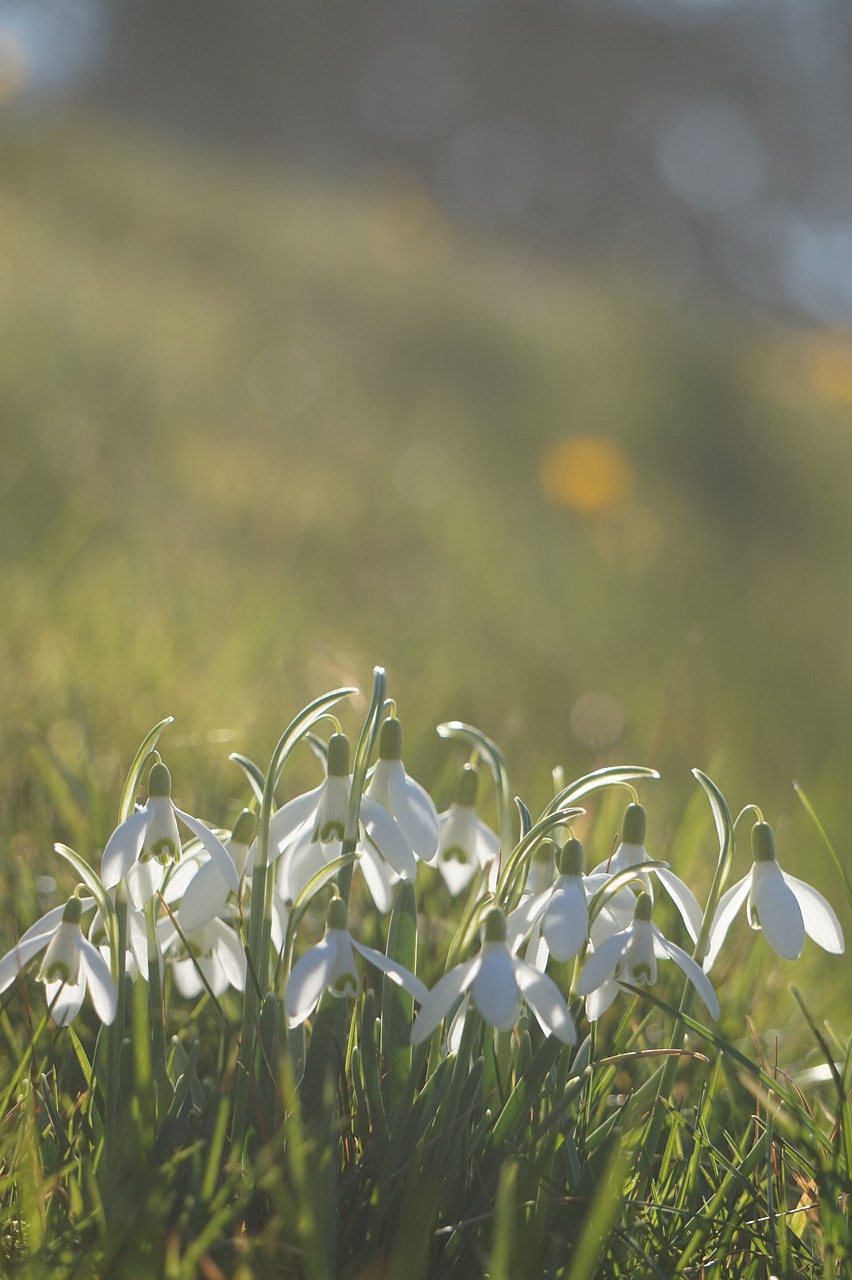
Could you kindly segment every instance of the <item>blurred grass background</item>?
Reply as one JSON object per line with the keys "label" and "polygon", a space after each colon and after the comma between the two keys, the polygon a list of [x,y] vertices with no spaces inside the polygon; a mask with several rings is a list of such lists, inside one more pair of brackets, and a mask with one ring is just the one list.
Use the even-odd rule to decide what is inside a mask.
{"label": "blurred grass background", "polygon": [[[342,682],[369,690],[371,666],[384,664],[406,728],[409,768],[426,784],[446,788],[448,751],[433,726],[451,716],[474,722],[504,746],[527,804],[542,807],[557,763],[572,777],[613,759],[658,766],[665,784],[645,797],[663,851],[693,788],[691,766],[710,771],[736,810],[754,800],[777,827],[781,864],[839,899],[838,886],[790,786],[798,778],[846,853],[850,719],[852,338],[844,332],[773,327],[718,304],[673,309],[642,276],[580,269],[514,240],[457,229],[409,182],[332,184],[115,129],[75,114],[44,139],[9,128],[0,139],[0,529],[2,533],[2,834],[9,889],[50,869],[52,839],[103,839],[124,770],[149,725],[171,713],[178,723],[164,742],[179,802],[224,823],[245,798],[231,749],[265,760],[279,731],[308,699]],[[42,766],[48,756],[92,785],[58,808]],[[715,856],[709,813],[700,839]],[[95,790],[106,798],[103,814],[90,812]]]}

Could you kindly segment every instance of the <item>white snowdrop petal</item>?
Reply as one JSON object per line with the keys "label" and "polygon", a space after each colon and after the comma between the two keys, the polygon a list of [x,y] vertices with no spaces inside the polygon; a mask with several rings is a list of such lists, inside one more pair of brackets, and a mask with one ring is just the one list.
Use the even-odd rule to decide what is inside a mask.
{"label": "white snowdrop petal", "polygon": [[587,940],[589,931],[586,897],[580,878],[576,876],[562,876],[557,881],[550,901],[541,919],[541,930],[551,953],[558,962],[566,962],[576,956]]}
{"label": "white snowdrop petal", "polygon": [[73,984],[67,984],[60,982],[49,982],[45,984],[47,1004],[53,1021],[59,1026],[67,1026],[74,1020],[81,1009],[85,994],[86,986],[84,981]]}
{"label": "white snowdrop petal", "polygon": [[703,918],[703,911],[688,886],[669,870],[665,868],[657,868],[656,875],[676,906],[693,941],[697,941]]}
{"label": "white snowdrop petal", "polygon": [[525,899],[511,912],[506,917],[506,940],[511,951],[515,952],[546,909],[552,895],[552,890],[548,889],[536,895],[531,895]]}
{"label": "white snowdrop petal", "polygon": [[173,979],[180,995],[186,1000],[195,1000],[205,989],[197,961],[189,957],[171,962],[171,971]]}
{"label": "white snowdrop petal", "polygon": [[86,985],[96,1012],[103,1025],[110,1025],[116,1016],[117,1006],[117,990],[108,965],[98,949],[91,944],[88,940],[81,936],[80,943],[80,962],[85,978]]}
{"label": "white snowdrop petal", "polygon": [[113,833],[107,842],[102,858],[100,877],[106,889],[114,888],[127,874],[130,869],[137,861],[142,848],[150,816],[147,808],[132,813]]}
{"label": "white snowdrop petal", "polygon": [[162,882],[165,872],[164,866],[154,861],[143,863],[137,862],[131,867],[126,876],[126,884],[128,896],[133,907],[139,912],[154,897]]}
{"label": "white snowdrop petal", "polygon": [[174,806],[174,811],[178,817],[193,833],[199,840],[206,850],[224,878],[229,888],[236,893],[239,888],[239,874],[228,850],[219,838],[200,820]]}
{"label": "white snowdrop petal", "polygon": [[[58,926],[58,922],[51,930],[42,934],[37,934],[27,939],[22,938],[15,947],[0,960],[0,993],[6,991],[12,984],[18,974],[32,958],[48,945]],[[60,921],[64,907],[58,908]]]}
{"label": "white snowdrop petal", "polygon": [[278,882],[284,897],[289,901],[295,901],[308,882],[324,865],[340,856],[342,845],[340,841],[324,842],[313,839],[313,820],[305,823],[282,856],[282,865],[278,875]]}
{"label": "white snowdrop petal", "polygon": [[406,775],[400,762],[390,762],[399,764],[399,769],[388,771],[388,790],[393,814],[402,832],[414,851],[423,860],[430,863],[437,853],[439,837],[437,810],[431,798],[422,786]]}
{"label": "white snowdrop petal", "polygon": [[214,940],[213,945],[214,955],[226,978],[228,984],[240,991],[245,989],[247,966],[246,955],[238,934],[224,922],[218,919],[211,922],[208,927]]}
{"label": "white snowdrop petal", "polygon": [[751,885],[751,871],[744,878],[735,884],[722,895],[716,908],[710,930],[708,947],[703,966],[705,973],[709,971],[717,958],[732,922],[748,895]]}
{"label": "white snowdrop petal", "polygon": [[380,854],[401,878],[412,880],[416,879],[417,865],[413,852],[396,821],[382,806],[364,795],[361,803],[360,818],[369,840],[375,845]]}
{"label": "white snowdrop petal", "polygon": [[369,962],[410,994],[422,1006],[429,994],[428,988],[413,974],[398,962],[383,954],[358,942],[353,938],[351,942],[352,947]]}
{"label": "white snowdrop petal", "polygon": [[586,997],[585,1004],[586,1016],[590,1022],[597,1020],[612,1004],[622,989],[617,981],[611,978],[606,980]]}
{"label": "white snowdrop petal", "polygon": [[654,939],[668,958],[673,959],[696,989],[712,1019],[718,1020],[720,1013],[720,1006],[716,992],[703,970],[687,953],[664,937],[654,925]]}
{"label": "white snowdrop petal", "polygon": [[833,954],[842,954],[845,946],[841,925],[834,911],[828,902],[816,889],[786,872],[782,872],[785,881],[792,890],[797,900],[802,913],[805,931],[820,947]]}
{"label": "white snowdrop petal", "polygon": [[450,894],[455,897],[462,893],[478,873],[480,869],[478,863],[473,861],[463,862],[454,857],[439,857],[437,864],[440,873]]}
{"label": "white snowdrop petal", "polygon": [[392,887],[398,878],[391,867],[378,853],[368,846],[362,853],[357,864],[361,869],[377,910],[386,915],[391,909],[393,901],[393,892]]}
{"label": "white snowdrop petal", "polygon": [[564,998],[553,980],[533,966],[516,958],[514,962],[515,976],[519,987],[543,1029],[568,1045],[576,1042],[576,1029]]}
{"label": "white snowdrop petal", "polygon": [[751,904],[769,946],[785,959],[796,960],[800,955],[804,946],[805,930],[802,911],[793,889],[787,884],[777,862],[755,862],[752,875]]}
{"label": "white snowdrop petal", "polygon": [[272,815],[269,828],[269,862],[274,861],[290,841],[300,826],[310,818],[312,823],[325,785],[324,781],[316,788],[289,801]]}
{"label": "white snowdrop petal", "polygon": [[515,963],[506,944],[497,942],[486,943],[482,947],[480,968],[471,987],[471,996],[484,1021],[503,1030],[513,1025],[520,1013],[521,1000],[515,975]]}
{"label": "white snowdrop petal", "polygon": [[178,919],[182,929],[186,932],[191,932],[203,926],[218,916],[224,907],[229,893],[229,887],[217,864],[212,859],[200,867],[185,889],[178,912]]}
{"label": "white snowdrop petal", "polygon": [[631,928],[604,939],[596,949],[588,957],[576,984],[576,990],[579,995],[586,996],[614,975],[616,967],[630,945],[632,935]]}
{"label": "white snowdrop petal", "polygon": [[478,957],[461,964],[448,971],[428,993],[414,1022],[411,1035],[411,1043],[416,1044],[428,1038],[435,1031],[456,1001],[472,983],[480,967],[481,959]]}
{"label": "white snowdrop petal", "polygon": [[500,852],[500,846],[498,838],[493,831],[477,818],[474,823],[475,841],[475,854],[482,868],[489,866],[498,860]]}
{"label": "white snowdrop petal", "polygon": [[287,981],[284,1000],[288,1025],[295,1028],[309,1016],[318,1002],[323,990],[329,983],[337,956],[337,947],[335,939],[327,935],[322,941],[304,953],[294,965]]}

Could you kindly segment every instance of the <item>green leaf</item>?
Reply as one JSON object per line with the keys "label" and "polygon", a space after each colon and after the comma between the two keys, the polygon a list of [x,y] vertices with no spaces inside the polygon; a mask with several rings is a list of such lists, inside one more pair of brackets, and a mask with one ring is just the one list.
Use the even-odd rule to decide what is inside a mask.
{"label": "green leaf", "polygon": [[833,843],[807,795],[798,783],[794,781],[793,786],[799,799],[821,838],[840,876],[847,898],[848,905],[852,908],[852,882]]}
{"label": "green leaf", "polygon": [[242,769],[248,781],[254,795],[259,804],[262,805],[265,781],[265,777],[260,767],[247,757],[239,753],[231,753],[228,758]]}

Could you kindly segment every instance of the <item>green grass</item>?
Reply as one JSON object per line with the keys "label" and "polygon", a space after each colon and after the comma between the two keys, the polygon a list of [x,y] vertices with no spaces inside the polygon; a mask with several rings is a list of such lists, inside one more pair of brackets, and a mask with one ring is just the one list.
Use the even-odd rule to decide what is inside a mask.
{"label": "green grass", "polygon": [[[799,779],[834,838],[847,869],[849,723],[851,597],[845,588],[852,543],[847,491],[852,448],[848,337],[760,329],[712,304],[667,310],[647,282],[551,260],[519,245],[455,232],[416,190],[390,182],[346,187],[175,147],[78,118],[51,136],[0,136],[0,525],[3,622],[0,632],[0,887],[11,907],[0,927],[3,948],[56,898],[37,890],[36,877],[54,873],[52,842],[64,840],[93,862],[115,824],[120,785],[137,742],[166,713],[177,717],[165,743],[179,804],[227,825],[247,798],[243,777],[226,756],[239,749],[263,762],[294,711],[321,690],[349,682],[365,687],[374,662],[386,664],[405,725],[408,765],[445,805],[459,754],[434,736],[435,723],[455,716],[479,725],[507,751],[516,786],[534,813],[548,801],[555,764],[570,778],[615,759],[657,766],[664,781],[645,789],[650,847],[705,894],[715,858],[713,827],[689,767],[705,767],[736,809],[755,801],[777,829],[780,862],[833,897],[849,937],[852,921],[830,860],[790,785]],[[794,1108],[767,1137],[766,1117],[728,1059],[715,1067],[682,1066],[673,1096],[685,1109],[671,1126],[655,1184],[613,1235],[612,1275],[638,1275],[642,1250],[674,1266],[707,1203],[724,1192],[729,1230],[715,1209],[700,1256],[721,1249],[736,1277],[793,1274],[845,1225],[827,1214],[805,1242],[748,1228],[778,1196],[792,1209],[813,1175],[830,1201],[839,1177],[828,1138],[836,1103],[820,1085],[812,1133]],[[824,1057],[787,986],[794,977],[816,1019],[849,1041],[848,993],[842,970],[809,947],[795,969],[758,948],[719,961],[724,1036],[747,1057],[796,1071]],[[556,1225],[515,1148],[492,1160],[483,1186],[475,1153],[447,1186],[442,1231],[463,1200],[473,1223],[453,1245],[492,1258],[494,1275],[513,1276],[526,1253],[540,1261],[570,1223]],[[299,1162],[317,1138],[287,1130],[287,1155],[274,1146],[250,1248],[258,1266],[280,1264],[282,1241],[322,1250],[324,1180],[352,1173],[343,1200],[366,1237],[369,1190],[345,1161],[374,1136],[371,1127],[340,1139],[341,1166]],[[227,1171],[203,1164],[220,1121],[206,1094],[202,1144],[171,1153],[168,1175],[150,1187],[151,1214],[178,1252],[170,1275],[190,1275],[205,1214],[224,1240],[240,1237]],[[595,515],[549,501],[538,478],[542,449],[577,434],[616,442],[633,468],[633,493]],[[51,1153],[20,1176],[20,1197],[3,1220],[9,1256],[23,1259],[47,1230],[41,1177],[54,1177]],[[588,692],[608,692],[626,714],[621,738],[600,750],[576,739],[570,710]],[[73,1203],[63,1248],[102,1237],[102,1192],[85,1162],[62,1184]],[[601,1074],[585,1103],[589,1123],[648,1079],[645,1060]],[[50,1034],[39,1050],[63,1117],[83,1085],[78,1068]],[[453,928],[439,887],[427,872],[421,898],[436,977]],[[671,1028],[641,1006],[612,1035],[642,1053],[667,1041]],[[621,799],[594,805],[582,835],[602,858],[619,823]],[[45,1112],[23,1094],[13,1113],[17,1166]],[[608,1176],[604,1139],[581,1192],[579,1222]],[[489,1078],[470,1106],[485,1148],[496,1082]],[[286,794],[316,781],[317,767],[306,751],[295,758]],[[645,1117],[622,1101],[627,1148],[638,1143]],[[216,1057],[208,1009],[184,1019]],[[561,1147],[542,1154],[567,1185],[574,1157]],[[541,1127],[554,1102],[548,1074],[532,1107]],[[66,1138],[80,1153],[92,1137],[76,1112]],[[202,1213],[179,1200],[184,1161]],[[287,1199],[298,1180],[315,1220]],[[27,1035],[9,1024],[10,1055],[24,1051]],[[353,1129],[363,1122],[357,1094],[346,1095]],[[492,1240],[493,1197],[508,1210]],[[144,1149],[152,1133],[142,1114],[134,1119]],[[774,1157],[789,1142],[790,1168]],[[748,1179],[729,1171],[751,1160]]]}

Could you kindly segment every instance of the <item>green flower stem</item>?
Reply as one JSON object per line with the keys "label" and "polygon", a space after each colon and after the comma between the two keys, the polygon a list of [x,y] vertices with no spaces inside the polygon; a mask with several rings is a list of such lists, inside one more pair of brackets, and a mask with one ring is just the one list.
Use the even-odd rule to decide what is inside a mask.
{"label": "green flower stem", "polygon": [[159,959],[160,955],[157,934],[155,906],[153,901],[145,906],[146,929],[148,938],[148,977],[149,1011],[152,1041],[153,1061],[161,1064],[165,1072],[167,1057],[166,1048],[164,1008]]}
{"label": "green flower stem", "polygon": [[[699,770],[694,769],[693,773],[707,795],[712,808],[720,846],[718,858],[693,957],[700,966],[707,953],[712,922],[730,871],[735,847],[735,826],[728,806],[721,792],[709,778]],[[680,1060],[675,1053],[665,1059],[645,1138],[641,1146],[646,1154],[645,1169],[645,1181],[650,1180],[653,1161],[661,1133],[665,1112],[664,1100],[670,1097],[675,1074]],[[690,1017],[697,992],[690,980],[686,979],[678,1013]],[[673,1032],[669,1047],[674,1050],[682,1048],[684,1036],[682,1025]]]}
{"label": "green flower stem", "polygon": [[340,688],[315,699],[294,718],[277,743],[272,755],[264,786],[256,838],[257,846],[252,881],[252,897],[249,914],[248,933],[248,962],[261,988],[259,993],[251,982],[247,983],[244,1002],[236,1090],[232,1143],[242,1159],[248,1098],[248,1081],[256,1059],[255,1044],[261,1000],[269,989],[272,981],[271,927],[273,870],[269,865],[269,831],[276,785],[288,757],[301,738],[307,735],[313,725],[327,713],[328,709],[342,698],[356,692],[355,688]]}
{"label": "green flower stem", "polygon": [[127,935],[127,900],[123,886],[119,886],[115,911],[110,934],[111,970],[117,993],[117,1012],[109,1031],[107,1046],[107,1093],[105,1130],[108,1142],[118,1141],[118,1132],[116,1122],[118,1112],[119,1060],[126,1018],[126,995],[125,986]]}

